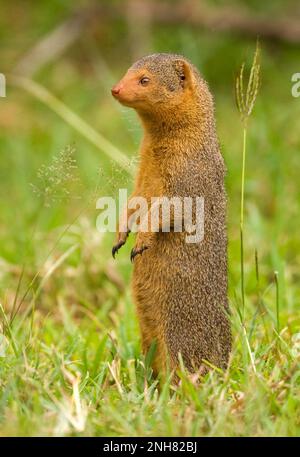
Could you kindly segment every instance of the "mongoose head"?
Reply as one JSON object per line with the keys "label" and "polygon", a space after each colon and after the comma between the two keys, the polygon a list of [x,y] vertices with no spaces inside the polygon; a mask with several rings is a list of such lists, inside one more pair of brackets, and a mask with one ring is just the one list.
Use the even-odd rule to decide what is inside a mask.
{"label": "mongoose head", "polygon": [[179,55],[162,53],[150,55],[142,58],[132,65],[124,76],[112,89],[112,95],[122,104],[134,108],[143,117],[167,119],[178,115],[178,111],[185,115],[187,110],[191,111],[193,103],[197,104],[199,102],[198,97],[202,85],[206,87],[197,70],[187,59]]}

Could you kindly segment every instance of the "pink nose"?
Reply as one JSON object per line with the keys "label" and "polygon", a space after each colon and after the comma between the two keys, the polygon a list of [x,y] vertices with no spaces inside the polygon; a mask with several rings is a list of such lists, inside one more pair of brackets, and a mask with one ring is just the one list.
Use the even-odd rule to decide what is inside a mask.
{"label": "pink nose", "polygon": [[119,94],[122,86],[118,84],[114,86],[113,86],[111,90],[112,95],[115,96]]}

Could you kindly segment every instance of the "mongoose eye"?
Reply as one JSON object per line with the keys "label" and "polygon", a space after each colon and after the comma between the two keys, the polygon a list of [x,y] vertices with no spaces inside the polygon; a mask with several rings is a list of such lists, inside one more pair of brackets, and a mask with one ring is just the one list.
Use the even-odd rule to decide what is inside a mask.
{"label": "mongoose eye", "polygon": [[148,77],[144,77],[140,79],[140,84],[144,86],[148,84],[150,80]]}
{"label": "mongoose eye", "polygon": [[181,87],[183,88],[184,86],[184,82],[186,78],[184,74],[180,74],[179,76],[180,82]]}

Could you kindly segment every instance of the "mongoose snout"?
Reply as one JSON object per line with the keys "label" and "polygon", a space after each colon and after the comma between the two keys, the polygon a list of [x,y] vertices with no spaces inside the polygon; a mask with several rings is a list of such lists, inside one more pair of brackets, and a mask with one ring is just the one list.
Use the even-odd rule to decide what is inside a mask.
{"label": "mongoose snout", "polygon": [[111,92],[113,96],[117,96],[120,92],[121,88],[121,86],[117,84],[118,85],[113,86],[111,90]]}

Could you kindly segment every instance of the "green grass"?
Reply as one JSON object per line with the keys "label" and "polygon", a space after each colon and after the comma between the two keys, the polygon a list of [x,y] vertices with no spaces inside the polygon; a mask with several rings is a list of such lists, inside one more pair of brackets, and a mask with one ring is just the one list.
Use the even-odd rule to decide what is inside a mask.
{"label": "green grass", "polygon": [[[165,30],[155,30],[154,49],[184,52],[205,73],[215,97],[218,131],[227,168],[229,256],[229,294],[232,313],[233,349],[227,373],[211,371],[200,386],[183,372],[181,385],[176,389],[167,383],[159,390],[146,360],[141,355],[138,325],[130,293],[131,264],[129,258],[132,238],[120,252],[115,262],[111,258],[112,235],[101,235],[96,230],[95,195],[116,194],[117,187],[131,186],[131,178],[100,150],[34,97],[14,86],[9,87],[7,99],[0,99],[0,148],[1,152],[0,207],[0,286],[1,290],[0,377],[0,435],[97,435],[296,436],[300,434],[299,264],[300,260],[299,215],[299,129],[300,101],[290,96],[290,75],[297,71],[297,50],[292,47],[262,45],[262,83],[253,115],[249,122],[245,184],[244,243],[245,306],[244,327],[240,324],[241,290],[239,223],[242,131],[234,101],[234,75],[243,60],[250,60],[255,44],[241,39],[201,33],[181,28],[171,39]],[[68,54],[36,75],[36,79],[126,155],[133,158],[138,147],[140,131],[136,117],[128,110],[120,107],[109,97],[110,82],[97,73],[97,53],[86,54],[84,66],[80,65],[81,50],[72,49]],[[39,186],[38,172],[44,164],[48,168],[64,146],[75,143],[76,181],[62,173],[63,185],[72,192],[70,196],[58,194],[45,208],[31,185]],[[8,38],[6,30],[4,62],[8,72],[16,56],[17,43]],[[129,60],[116,65],[103,50],[113,78],[117,80],[129,64]],[[34,29],[25,47],[31,44],[41,32]],[[46,28],[50,30],[54,22],[51,13]],[[14,320],[11,314],[20,306]]]}

